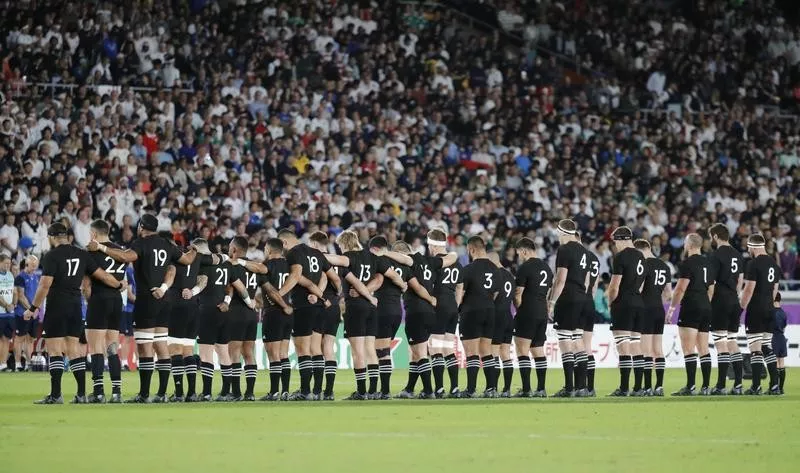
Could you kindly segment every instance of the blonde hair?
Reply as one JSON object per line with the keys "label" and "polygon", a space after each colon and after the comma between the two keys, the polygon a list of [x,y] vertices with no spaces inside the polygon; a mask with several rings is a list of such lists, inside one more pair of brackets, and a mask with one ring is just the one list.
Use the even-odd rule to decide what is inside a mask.
{"label": "blonde hair", "polygon": [[357,233],[351,230],[346,230],[339,235],[336,240],[337,243],[342,250],[346,252],[349,251],[355,251],[363,249],[358,237]]}

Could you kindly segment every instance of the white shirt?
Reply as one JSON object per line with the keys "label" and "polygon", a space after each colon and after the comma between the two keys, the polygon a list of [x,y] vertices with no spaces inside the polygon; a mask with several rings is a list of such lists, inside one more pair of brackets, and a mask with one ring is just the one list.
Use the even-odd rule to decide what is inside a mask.
{"label": "white shirt", "polygon": [[0,244],[0,253],[11,257],[17,250],[20,237],[18,229],[14,226],[6,224],[0,229],[0,241],[5,240],[4,244]]}

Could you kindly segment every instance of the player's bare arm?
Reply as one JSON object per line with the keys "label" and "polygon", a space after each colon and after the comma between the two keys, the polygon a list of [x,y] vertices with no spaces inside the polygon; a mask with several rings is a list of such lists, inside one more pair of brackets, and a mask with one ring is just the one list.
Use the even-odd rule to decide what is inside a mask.
{"label": "player's bare arm", "polygon": [[690,281],[687,277],[679,279],[673,292],[673,293],[669,308],[667,312],[666,320],[670,321],[675,310],[682,300]]}
{"label": "player's bare arm", "polygon": [[187,288],[182,291],[182,295],[183,299],[188,300],[198,295],[206,288],[208,280],[207,276],[202,274],[197,276],[196,284],[192,289]]}
{"label": "player's bare arm", "polygon": [[564,267],[557,268],[553,286],[551,290],[550,305],[552,307],[558,299],[563,291],[566,280],[568,269]]}
{"label": "player's bare arm", "polygon": [[178,259],[178,263],[184,265],[191,265],[194,261],[198,253],[195,247],[190,247],[187,252],[182,254],[182,256]]}
{"label": "player's bare arm", "polygon": [[383,275],[387,278],[404,292],[407,290],[407,284],[402,278],[399,273],[398,273],[392,269],[388,269]]}
{"label": "player's bare arm", "polygon": [[88,276],[84,276],[81,285],[81,292],[84,298],[88,301],[91,296],[91,282],[89,277]]}
{"label": "player's bare arm", "polygon": [[334,268],[331,268],[325,273],[327,277],[330,285],[332,283],[337,293],[337,294],[341,294],[342,289],[341,280],[338,274]]}
{"label": "player's bare arm", "polygon": [[282,297],[284,297],[291,292],[292,289],[299,283],[301,278],[303,278],[302,273],[302,265],[298,264],[293,264],[295,265],[291,265],[290,273],[286,280],[284,284],[280,289],[280,293]]}
{"label": "player's bare arm", "polygon": [[357,293],[362,297],[368,300],[373,306],[377,306],[377,299],[373,296],[371,294],[368,288],[352,273],[348,273],[345,278],[346,280]]}
{"label": "player's bare arm", "polygon": [[239,259],[235,262],[245,268],[248,272],[260,274],[267,274],[268,270],[267,266],[262,263],[243,259]]}
{"label": "player's bare arm", "polygon": [[251,310],[254,306],[254,301],[250,298],[249,294],[245,285],[242,281],[237,279],[237,280],[233,281],[232,286],[238,293],[244,302]]}
{"label": "player's bare arm", "polygon": [[756,281],[747,280],[745,283],[741,298],[741,304],[740,304],[742,308],[747,308],[752,298],[754,290],[756,285]]}
{"label": "player's bare arm", "polygon": [[411,256],[399,252],[391,251],[386,251],[385,256],[400,264],[408,266],[413,266],[414,262]]}
{"label": "player's bare arm", "polygon": [[616,299],[619,294],[619,288],[622,278],[622,274],[612,275],[609,285],[607,293],[609,303],[613,303]]}
{"label": "player's bare arm", "polygon": [[348,257],[343,255],[329,254],[325,254],[326,258],[331,265],[342,267],[347,267],[350,265],[350,261]]}
{"label": "player's bare arm", "polygon": [[99,251],[109,256],[118,262],[125,263],[133,263],[139,258],[136,252],[130,249],[122,249],[110,248],[103,244],[98,243],[95,241],[90,241],[87,245],[87,251]]}
{"label": "player's bare arm", "polygon": [[278,290],[268,282],[267,282],[262,285],[262,289],[272,303],[279,306],[283,310],[285,314],[290,315],[292,314],[293,310],[285,301]]}
{"label": "player's bare arm", "polygon": [[[436,298],[431,295],[423,285],[419,283],[416,278],[412,278],[408,283],[410,288],[417,296],[426,301],[435,307],[437,304]],[[462,295],[463,297],[463,290]]]}
{"label": "player's bare arm", "polygon": [[173,285],[176,272],[176,267],[173,265],[168,265],[165,275],[164,280],[160,286],[155,288],[151,288],[150,290],[153,296],[157,299],[162,299],[167,290]]}

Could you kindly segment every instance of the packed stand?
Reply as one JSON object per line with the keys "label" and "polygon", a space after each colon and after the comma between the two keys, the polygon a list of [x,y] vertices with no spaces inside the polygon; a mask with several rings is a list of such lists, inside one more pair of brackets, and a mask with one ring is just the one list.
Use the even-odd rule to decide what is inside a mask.
{"label": "packed stand", "polygon": [[[572,21],[597,21],[598,31],[615,31],[603,40],[624,49],[586,50],[588,64],[609,73],[607,77],[577,80],[554,59],[518,53],[503,35],[472,35],[458,27],[449,11],[391,3],[380,8],[360,2],[189,2],[139,2],[125,8],[107,1],[94,8],[83,2],[42,1],[33,11],[25,1],[2,4],[3,103],[0,113],[0,186],[4,193],[1,250],[18,261],[26,254],[47,252],[46,226],[59,219],[69,224],[79,247],[87,244],[91,219],[102,217],[112,223],[112,239],[127,245],[134,239],[139,216],[151,211],[182,245],[200,235],[218,247],[238,233],[250,235],[249,257],[263,257],[265,240],[282,227],[293,226],[300,235],[319,229],[335,234],[354,226],[363,238],[380,233],[422,249],[425,230],[443,226],[465,262],[467,236],[481,234],[513,265],[508,243],[524,235],[535,237],[540,255],[552,258],[558,242],[553,222],[572,216],[609,272],[609,231],[622,222],[631,225],[637,237],[653,238],[655,253],[671,264],[678,260],[684,234],[721,220],[729,227],[740,250],[742,237],[761,229],[780,258],[787,278],[797,277],[798,120],[762,113],[736,97],[743,83],[747,97],[768,86],[780,100],[795,62],[763,61],[736,86],[719,88],[700,77],[666,69],[663,90],[670,90],[673,76],[688,79],[663,102],[684,104],[699,114],[638,110],[661,100],[661,89],[647,93],[653,63],[676,68],[684,62],[653,49],[651,43],[693,45],[702,29],[685,25],[698,36],[679,41],[675,19],[664,17],[659,27],[619,26],[608,1],[584,5],[579,16],[570,6],[541,2],[564,13],[560,18],[542,13],[553,30],[549,43],[569,44],[561,34]],[[734,71],[751,64],[745,50],[722,70]],[[592,44],[589,36],[573,39],[576,52]],[[634,59],[632,64],[611,68],[615,55]],[[710,64],[686,65],[703,75]],[[639,66],[633,46],[647,56]],[[750,13],[746,9],[733,12],[734,20]],[[724,82],[731,76],[718,73],[715,80]],[[777,85],[760,78],[778,76]]]}

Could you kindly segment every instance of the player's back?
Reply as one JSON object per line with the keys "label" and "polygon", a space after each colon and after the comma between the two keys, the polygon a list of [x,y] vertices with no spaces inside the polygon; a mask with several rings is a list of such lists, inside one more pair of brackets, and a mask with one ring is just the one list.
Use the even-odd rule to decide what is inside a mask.
{"label": "player's back", "polygon": [[[349,258],[349,266],[342,273],[345,278],[348,272],[353,274],[359,281],[365,285],[370,281],[379,270],[377,266],[377,257],[367,249],[346,252],[344,255]],[[354,297],[349,294],[351,286],[347,281],[343,281],[346,304],[369,305],[368,301],[359,295]]]}
{"label": "player's back", "polygon": [[[319,284],[322,274],[327,268],[327,260],[321,252],[307,245],[300,243],[288,251],[286,258],[290,268],[298,264],[302,269],[302,274],[314,284]],[[308,301],[308,297],[310,293],[307,289],[297,284],[292,290],[292,302],[295,307],[301,307],[311,305]]]}
{"label": "player's back", "polygon": [[756,308],[770,311],[773,305],[775,285],[780,281],[780,268],[775,259],[767,255],[759,255],[749,262],[746,274],[747,280],[756,282],[752,297],[747,309]]}
{"label": "player's back", "polygon": [[[442,268],[442,261],[440,257],[427,256],[415,253],[411,255],[413,261],[412,274],[412,278],[415,278],[419,284],[427,290],[429,294],[433,295],[437,278],[439,277],[439,272]],[[433,306],[426,301],[420,298],[413,290],[406,291],[406,307],[411,312],[434,312]]]}
{"label": "player's back", "polygon": [[524,288],[522,295],[522,303],[520,307],[520,312],[529,315],[534,313],[546,315],[546,311],[539,310],[546,305],[546,300],[548,293],[552,286],[553,282],[553,274],[550,268],[543,260],[534,257],[527,260],[520,266],[517,272],[516,285]]}
{"label": "player's back", "polygon": [[[400,303],[402,295],[402,289],[385,277],[382,285],[376,292],[376,296],[378,300],[378,309],[380,313],[385,310],[393,312],[401,310]],[[398,274],[403,281],[407,282],[411,276],[411,267],[399,264],[385,256],[381,256],[383,263]]]}
{"label": "player's back", "polygon": [[216,306],[222,303],[226,294],[226,287],[230,284],[235,273],[230,261],[226,261],[217,265],[209,264],[202,264],[199,273],[207,277],[207,281],[206,288],[200,293],[200,303],[204,306]]}
{"label": "player's back", "polygon": [[562,296],[577,297],[586,291],[586,274],[590,271],[589,258],[589,252],[579,243],[575,241],[570,241],[558,248],[556,258],[556,268],[565,268],[567,272],[564,289]]}
{"label": "player's back", "polygon": [[458,308],[456,302],[456,289],[458,285],[463,283],[463,266],[457,262],[449,267],[442,268],[436,283],[433,296],[437,298],[437,310],[443,313],[452,313],[457,312]]}
{"label": "player's back", "polygon": [[515,287],[514,277],[511,272],[504,268],[498,268],[496,269],[498,292],[494,302],[496,314],[505,314],[510,313]]}
{"label": "player's back", "polygon": [[61,244],[45,254],[42,261],[43,275],[52,277],[53,281],[47,299],[49,305],[55,304],[66,301],[78,303],[81,299],[81,286],[85,275],[95,273],[97,266],[94,261],[89,257],[87,252],[72,245]]}
{"label": "player's back", "polygon": [[478,258],[465,267],[464,282],[464,299],[462,304],[467,311],[485,309],[494,307],[494,294],[499,290],[499,281],[498,268],[489,259],[483,258]]}
{"label": "player's back", "polygon": [[642,297],[645,307],[658,307],[663,306],[662,294],[667,284],[671,283],[671,277],[670,270],[666,263],[660,259],[655,257],[645,259],[645,280],[642,293]]}
{"label": "player's back", "polygon": [[709,255],[709,262],[710,268],[714,273],[715,288],[714,295],[714,300],[719,300],[726,298],[737,297],[737,288],[740,275],[744,269],[740,252],[729,245],[723,245],[716,249],[713,253]]}
{"label": "player's back", "polygon": [[[118,262],[109,256],[100,251],[89,251],[88,254],[98,267],[102,268],[117,280],[122,281],[125,277],[127,267],[127,263]],[[92,289],[92,297],[120,297],[120,292],[95,279],[91,279]],[[109,248],[116,249],[120,249],[122,247],[112,242],[105,242],[104,245]]]}
{"label": "player's back", "polygon": [[175,245],[159,235],[153,234],[136,240],[131,244],[131,248],[137,255],[137,259],[134,263],[135,275],[138,294],[149,294],[151,288],[159,287],[163,282],[168,266],[181,256],[180,250]]}
{"label": "player's back", "polygon": [[710,302],[708,296],[708,288],[710,284],[709,264],[707,258],[698,254],[689,257],[679,264],[679,278],[689,280],[682,302],[682,304],[697,308],[706,308],[710,309]]}
{"label": "player's back", "polygon": [[[265,262],[268,270],[266,279],[275,289],[280,290],[287,280],[290,273],[290,269],[287,260],[282,257],[278,258],[270,259]],[[264,300],[269,303],[264,305],[268,308],[268,304],[276,305],[273,302],[269,301],[269,298],[264,293]],[[284,301],[288,303],[288,296],[284,297]]]}
{"label": "player's back", "polygon": [[640,251],[632,247],[624,249],[618,253],[614,259],[614,263],[613,274],[622,276],[620,280],[618,298],[614,302],[618,302],[624,304],[625,306],[640,307],[642,304],[640,289],[645,277],[644,257]]}

